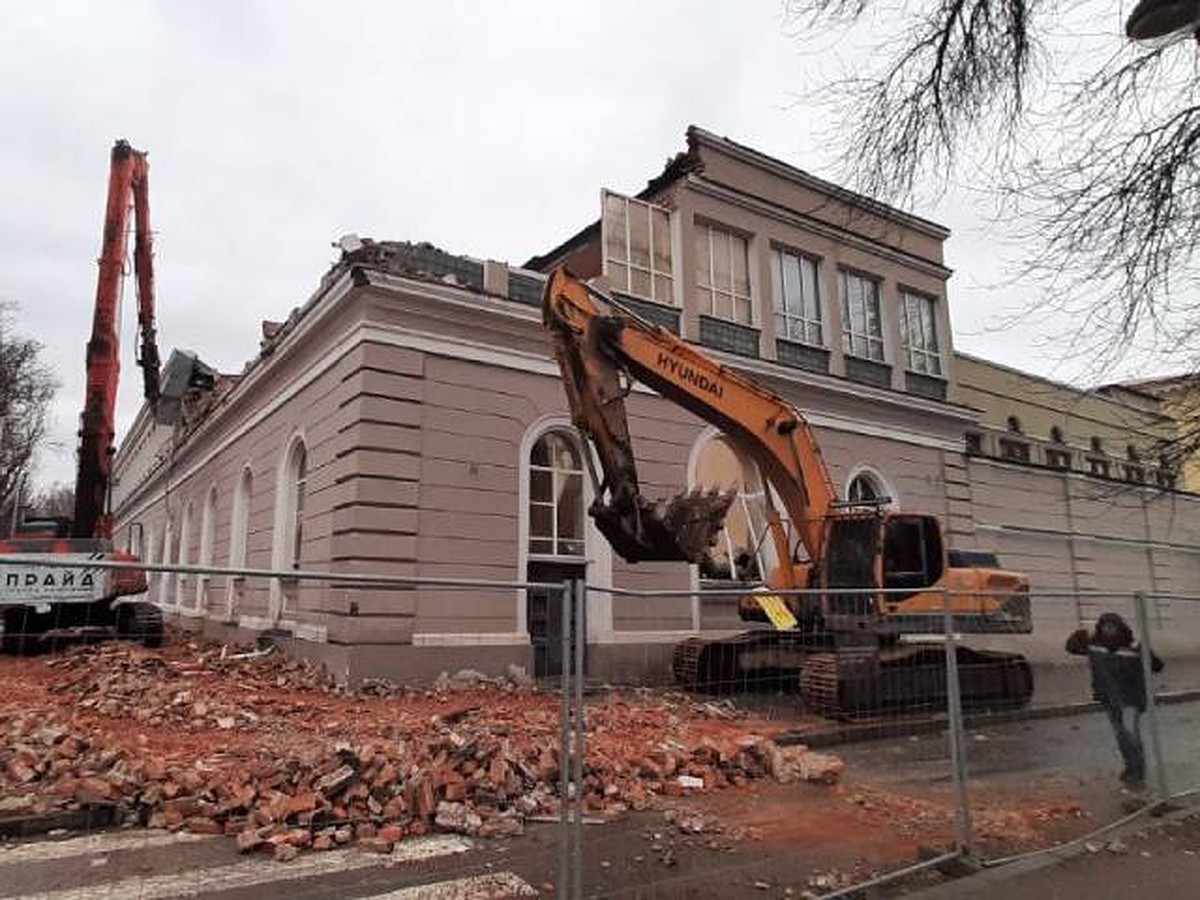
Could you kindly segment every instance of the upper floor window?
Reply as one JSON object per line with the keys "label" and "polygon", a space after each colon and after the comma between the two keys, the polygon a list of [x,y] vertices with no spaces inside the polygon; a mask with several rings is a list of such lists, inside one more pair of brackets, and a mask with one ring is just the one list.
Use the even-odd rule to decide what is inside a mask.
{"label": "upper floor window", "polygon": [[936,329],[936,300],[927,296],[905,292],[902,296],[900,323],[902,343],[906,352],[908,370],[919,373],[940,376],[942,372]]}
{"label": "upper floor window", "polygon": [[672,245],[669,210],[605,190],[603,197],[602,229],[604,254],[603,271],[615,289],[664,304],[674,304]]}
{"label": "upper floor window", "polygon": [[1023,441],[1014,440],[1007,438],[1000,438],[998,442],[999,450],[999,454],[1001,458],[1020,462],[1030,462],[1031,458],[1030,445]]}
{"label": "upper floor window", "polygon": [[822,319],[817,276],[817,263],[808,257],[782,250],[772,250],[772,272],[776,335],[783,338],[815,346],[823,346]]}
{"label": "upper floor window", "polygon": [[1023,433],[1022,425],[1019,418],[1015,416],[1009,416],[1006,421],[1006,428],[1010,433],[1019,434]]}
{"label": "upper floor window", "polygon": [[1092,436],[1090,440],[1090,448],[1093,453],[1103,453],[1103,443],[1101,438],[1097,436]]}
{"label": "upper floor window", "polygon": [[1064,443],[1064,437],[1062,429],[1058,426],[1052,426],[1050,430],[1050,440],[1055,443],[1061,444]]}
{"label": "upper floor window", "polygon": [[745,238],[717,226],[697,223],[695,229],[696,273],[696,286],[699,313],[712,317],[750,326],[753,321],[749,276],[748,243]]}
{"label": "upper floor window", "polygon": [[1071,469],[1071,456],[1070,452],[1062,449],[1050,448],[1044,449],[1044,457],[1046,465],[1054,468],[1063,469]]}
{"label": "upper floor window", "polygon": [[879,285],[877,281],[852,272],[842,271],[839,278],[842,310],[843,346],[845,351],[850,355],[883,362],[884,358],[884,345],[879,300]]}

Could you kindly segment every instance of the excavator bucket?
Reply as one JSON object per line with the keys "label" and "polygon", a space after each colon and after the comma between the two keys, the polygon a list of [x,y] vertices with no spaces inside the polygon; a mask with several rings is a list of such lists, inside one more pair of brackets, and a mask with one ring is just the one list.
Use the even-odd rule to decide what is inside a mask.
{"label": "excavator bucket", "polygon": [[718,535],[737,492],[708,492],[695,491],[675,496],[665,504],[653,502],[638,494],[623,501],[615,500],[611,503],[595,502],[589,511],[598,528],[621,558],[631,563],[646,561],[682,561],[700,564]]}

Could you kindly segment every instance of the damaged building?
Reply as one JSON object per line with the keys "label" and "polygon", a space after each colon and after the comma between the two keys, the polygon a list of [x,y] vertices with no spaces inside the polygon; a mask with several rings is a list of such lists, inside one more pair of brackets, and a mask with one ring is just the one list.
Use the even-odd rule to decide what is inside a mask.
{"label": "damaged building", "polygon": [[[1095,603],[1057,593],[1180,589],[1200,574],[1200,507],[1156,449],[1177,426],[1155,397],[1134,387],[1087,393],[954,352],[950,323],[951,274],[943,257],[946,228],[865,198],[734,142],[692,127],[683,151],[635,197],[603,190],[598,220],[522,266],[458,256],[426,244],[344,238],[341,258],[286,321],[264,323],[260,354],[236,377],[217,375],[191,355],[175,417],[140,414],[117,453],[114,504],[120,536],[151,562],[419,577],[551,582],[584,576],[593,585],[586,611],[589,674],[615,680],[666,679],[673,645],[689,635],[741,630],[732,602],[703,592],[735,578],[738,558],[760,544],[766,490],[758,474],[715,430],[652,393],[636,391],[627,399],[646,494],[661,498],[699,486],[737,486],[739,493],[709,565],[627,564],[613,554],[586,515],[593,491],[540,315],[544,275],[561,262],[619,295],[633,309],[791,399],[811,420],[838,489],[851,499],[884,498],[899,508],[937,513],[954,548],[996,550],[1007,567],[1028,571],[1034,586],[1035,633],[1003,640],[1035,659],[1058,659],[1063,637]],[[298,652],[323,660],[340,678],[425,678],[465,666],[497,672],[514,663],[541,674],[555,672],[561,617],[545,596],[519,590],[402,590],[288,579],[163,574],[152,578],[151,595],[185,626],[244,640],[268,630],[290,634]],[[1155,609],[1164,647],[1187,644],[1186,613],[1164,601]],[[692,597],[648,598],[639,591],[694,590]]]}

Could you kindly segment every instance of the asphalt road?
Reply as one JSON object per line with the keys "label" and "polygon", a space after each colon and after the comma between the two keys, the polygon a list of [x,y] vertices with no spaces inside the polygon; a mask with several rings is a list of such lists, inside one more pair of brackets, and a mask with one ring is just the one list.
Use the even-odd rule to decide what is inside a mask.
{"label": "asphalt road", "polygon": [[[473,841],[453,836],[401,843],[392,856],[368,855],[357,850],[305,855],[285,865],[262,857],[240,857],[229,839],[184,837],[145,831],[120,831],[109,835],[71,836],[0,846],[0,897],[46,900],[146,900],[170,897],[199,897],[226,900],[304,900],[329,897],[381,900],[408,900],[553,895],[557,871],[557,831],[553,825],[532,826],[524,837],[501,841]],[[703,835],[681,836],[664,826],[660,814],[633,815],[617,824],[585,827],[583,855],[585,894],[596,897],[687,897],[691,898],[800,897],[831,866],[831,852],[799,836],[790,842],[764,840],[716,841]],[[1097,713],[1068,718],[1009,724],[970,733],[967,744],[970,785],[977,797],[1000,790],[1019,796],[1025,788],[1046,781],[1069,785],[1092,811],[1088,826],[1117,818],[1127,800],[1116,791],[1117,752],[1106,719]],[[892,739],[839,748],[850,774],[912,794],[945,790],[950,778],[944,735]],[[1164,707],[1160,712],[1170,786],[1176,790],[1200,784],[1200,755],[1193,751],[1200,732],[1200,703]],[[849,838],[842,857],[851,858],[873,838],[866,833]],[[1018,894],[1028,898],[1126,896],[1133,894],[1036,894],[1023,888]],[[1194,859],[1181,851],[1172,871],[1193,871]]]}

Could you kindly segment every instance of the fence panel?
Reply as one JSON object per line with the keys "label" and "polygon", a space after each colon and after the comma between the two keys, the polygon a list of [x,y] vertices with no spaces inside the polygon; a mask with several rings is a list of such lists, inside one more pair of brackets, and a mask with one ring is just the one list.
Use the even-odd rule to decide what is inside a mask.
{"label": "fence panel", "polygon": [[[481,641],[475,666],[466,669],[435,642],[415,643],[410,624],[414,608],[511,609],[520,589],[537,589],[557,602],[575,595],[561,585],[179,566],[110,567],[94,561],[92,572],[144,570],[150,574],[149,609],[167,613],[163,640],[99,640],[99,607],[77,621],[45,621],[52,613],[34,608],[3,635],[9,653],[0,658],[0,838],[0,879],[6,896],[62,900],[76,896],[198,897],[238,888],[282,889],[302,879],[315,891],[386,896],[421,884],[448,896],[531,896],[556,877],[556,853],[546,853],[540,822],[560,817],[561,716],[557,682],[537,686],[522,672],[495,662]],[[0,580],[7,565],[28,567],[28,559],[0,559]],[[48,626],[89,626],[51,632]]]}
{"label": "fence panel", "polygon": [[[949,863],[970,843],[964,781],[956,764],[953,704],[957,699],[959,657],[944,652],[954,639],[938,593],[926,613],[931,632],[923,640],[887,641],[881,649],[874,637],[834,635],[813,612],[820,595],[802,590],[752,594],[744,589],[637,592],[591,587],[588,595],[611,603],[614,620],[635,625],[594,654],[609,659],[595,674],[587,698],[587,777],[597,819],[614,807],[627,812],[626,825],[609,830],[593,827],[583,845],[584,896],[731,896],[754,890],[828,893],[914,869],[918,846],[935,856],[921,860],[916,870]],[[879,598],[845,590],[828,607],[845,617],[870,611]],[[651,692],[631,677],[614,687],[612,673],[663,672],[672,684]],[[668,627],[693,618],[719,626],[696,631]],[[616,713],[636,706],[637,721]],[[741,602],[744,622],[719,606],[735,610]],[[646,624],[668,625],[656,635]]]}

